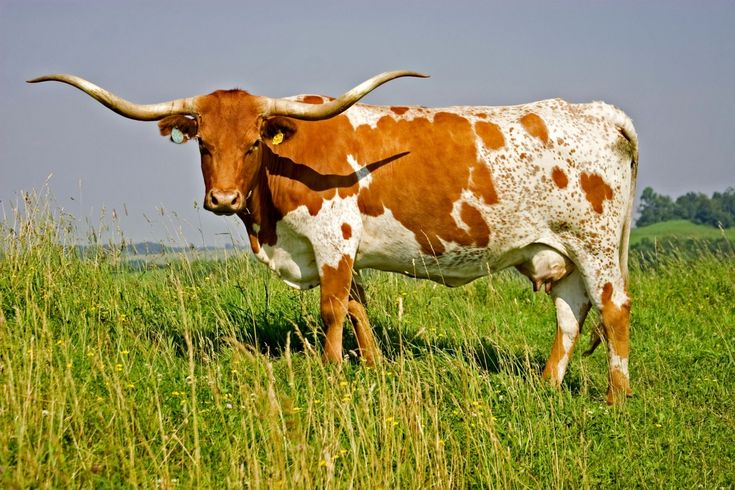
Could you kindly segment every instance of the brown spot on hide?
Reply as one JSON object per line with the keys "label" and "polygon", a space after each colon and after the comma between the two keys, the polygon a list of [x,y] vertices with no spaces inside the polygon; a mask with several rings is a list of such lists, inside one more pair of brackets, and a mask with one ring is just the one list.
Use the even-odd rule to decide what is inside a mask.
{"label": "brown spot on hide", "polygon": [[[368,126],[362,126],[355,132],[346,116],[341,115],[328,120],[298,124],[299,137],[295,138],[297,144],[273,146],[266,141],[267,148],[264,149],[264,165],[267,176],[267,182],[264,187],[274,190],[273,203],[282,217],[301,206],[305,206],[311,216],[317,216],[324,202],[332,199],[337,195],[343,199],[359,192],[358,177],[354,170],[347,162],[348,155],[352,155],[359,161],[372,158],[371,148],[367,148],[357,139],[359,134],[372,132]],[[376,161],[371,161],[362,167],[370,172],[401,158],[405,157],[407,152],[400,152]],[[392,118],[386,116],[380,121]]]}
{"label": "brown spot on hide", "polygon": [[530,135],[539,139],[546,145],[548,142],[548,131],[545,122],[536,113],[529,113],[522,117],[520,121],[524,128]]}
{"label": "brown spot on hide", "polygon": [[496,150],[502,148],[505,144],[504,137],[499,127],[495,124],[482,121],[475,122],[475,130],[482,140],[486,148]]}
{"label": "brown spot on hide", "polygon": [[466,202],[461,205],[460,214],[461,219],[469,228],[469,232],[466,231],[467,239],[472,241],[476,245],[480,247],[485,247],[489,241],[489,229],[479,210]]}
{"label": "brown spot on hide", "polygon": [[604,181],[602,177],[595,173],[591,174],[586,172],[581,174],[580,182],[586,198],[592,206],[594,211],[600,214],[603,212],[603,204],[605,200],[610,200],[613,196],[613,192],[610,186]]}
{"label": "brown spot on hide", "polygon": [[494,204],[498,202],[497,196],[492,179],[489,168],[484,162],[477,162],[472,166],[471,173],[471,177],[469,189],[472,192],[477,196],[483,198],[486,204]]}
{"label": "brown spot on hide", "polygon": [[434,122],[445,123],[449,122],[450,123],[463,123],[469,124],[468,120],[462,116],[449,112],[442,111],[438,112],[434,115]]}
{"label": "brown spot on hide", "polygon": [[409,108],[404,106],[394,106],[390,107],[390,110],[398,115],[401,115],[408,111]]}
{"label": "brown spot on hide", "polygon": [[563,170],[556,166],[552,170],[552,178],[557,187],[562,188],[566,188],[568,184],[568,180],[567,176]]}
{"label": "brown spot on hide", "polygon": [[[414,234],[425,254],[441,254],[445,249],[440,239],[466,245],[485,242],[486,228],[479,220],[479,211],[465,210],[465,214],[479,231],[469,234],[458,227],[452,216],[453,205],[460,197],[463,189],[469,189],[489,205],[498,202],[490,169],[485,162],[478,160],[472,124],[465,118],[449,112],[438,112],[432,121],[422,118],[407,120],[384,116],[372,127],[365,125],[354,128],[347,117],[342,115],[323,121],[308,122],[296,121],[297,131],[289,144],[269,148],[274,158],[265,162],[269,188],[273,189],[273,203],[282,216],[304,204],[313,216],[321,209],[322,203],[338,194],[342,199],[358,193],[358,206],[365,215],[378,216],[390,209],[397,220]],[[356,173],[347,161],[348,154],[369,171],[372,179],[370,186],[360,189]]]}
{"label": "brown spot on hide", "polygon": [[315,95],[308,95],[304,97],[303,98],[303,102],[309,104],[320,104],[324,103],[324,101],[323,97]]}
{"label": "brown spot on hide", "polygon": [[344,222],[341,226],[342,235],[345,240],[349,240],[351,238],[352,234],[352,230],[350,225]]}
{"label": "brown spot on hide", "polygon": [[603,305],[605,305],[610,302],[612,297],[613,292],[613,288],[612,283],[608,282],[604,284],[603,289],[601,295],[601,301]]}

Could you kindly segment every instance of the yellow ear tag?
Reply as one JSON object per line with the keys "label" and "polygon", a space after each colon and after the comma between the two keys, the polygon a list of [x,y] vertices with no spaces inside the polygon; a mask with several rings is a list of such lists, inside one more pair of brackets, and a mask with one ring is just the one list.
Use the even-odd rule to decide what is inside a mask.
{"label": "yellow ear tag", "polygon": [[280,130],[272,139],[272,144],[274,145],[278,145],[283,142],[284,136],[284,135]]}

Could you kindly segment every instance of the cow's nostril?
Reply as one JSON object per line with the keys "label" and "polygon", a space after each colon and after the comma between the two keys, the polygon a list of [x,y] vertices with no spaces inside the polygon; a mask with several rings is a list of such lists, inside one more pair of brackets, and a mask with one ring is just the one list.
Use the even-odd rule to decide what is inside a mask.
{"label": "cow's nostril", "polygon": [[212,205],[216,206],[219,205],[219,201],[216,196],[215,193],[211,193],[210,198]]}

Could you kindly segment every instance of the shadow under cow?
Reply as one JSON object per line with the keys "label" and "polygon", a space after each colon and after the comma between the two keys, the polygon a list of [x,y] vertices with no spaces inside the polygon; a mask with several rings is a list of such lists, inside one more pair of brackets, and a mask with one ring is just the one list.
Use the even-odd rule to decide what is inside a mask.
{"label": "shadow under cow", "polygon": [[[250,311],[232,304],[228,310],[230,325],[242,325],[237,329],[197,331],[192,335],[191,341],[194,358],[202,360],[215,357],[224,350],[232,348],[234,344],[276,359],[284,356],[288,349],[293,353],[314,352],[318,350],[322,340],[322,331],[318,319],[308,314],[294,316],[292,312],[277,310]],[[417,359],[436,354],[454,357],[475,365],[478,369],[491,374],[505,373],[525,379],[538,379],[542,374],[546,355],[538,349],[530,353],[526,350],[511,351],[500,348],[488,339],[476,339],[428,338],[422,335],[413,335],[396,325],[374,322],[373,328],[385,360],[390,363],[396,362],[402,357]],[[351,325],[345,324],[344,346],[349,362],[358,363],[357,345]],[[182,332],[168,332],[169,339],[175,347],[178,356],[187,358],[189,348]],[[575,394],[582,392],[582,382],[579,374],[570,372],[564,382],[565,387]]]}

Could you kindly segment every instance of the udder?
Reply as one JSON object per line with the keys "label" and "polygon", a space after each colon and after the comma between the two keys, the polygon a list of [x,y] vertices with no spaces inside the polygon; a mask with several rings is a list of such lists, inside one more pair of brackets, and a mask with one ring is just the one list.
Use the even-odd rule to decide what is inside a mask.
{"label": "udder", "polygon": [[554,284],[568,275],[574,270],[575,266],[568,258],[552,248],[541,244],[534,244],[524,248],[521,252],[522,260],[515,265],[519,271],[531,280],[534,291],[538,291],[543,286],[547,294],[551,292]]}

